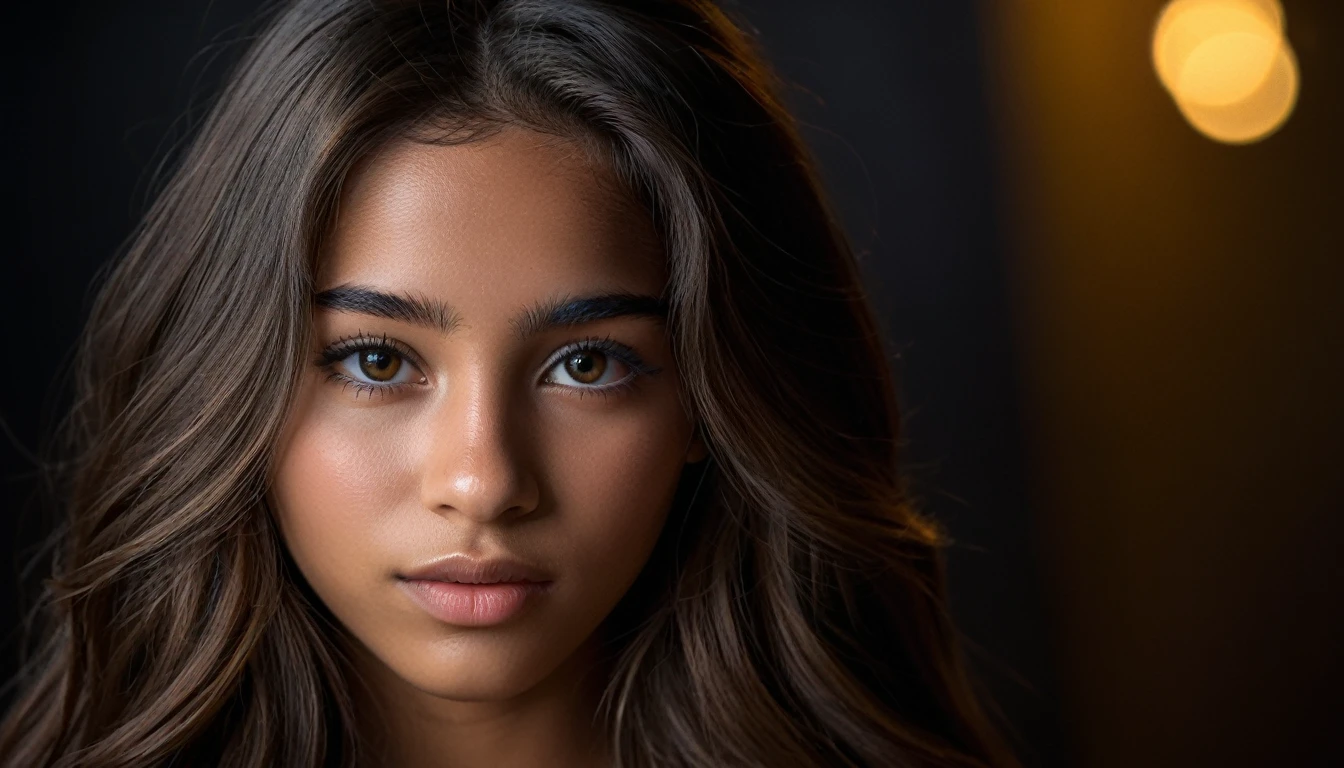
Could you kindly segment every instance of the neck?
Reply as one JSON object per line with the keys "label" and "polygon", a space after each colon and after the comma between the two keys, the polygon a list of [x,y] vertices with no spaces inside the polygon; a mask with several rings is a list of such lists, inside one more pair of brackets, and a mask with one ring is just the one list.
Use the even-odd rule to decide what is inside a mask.
{"label": "neck", "polygon": [[381,763],[406,768],[526,768],[543,765],[559,768],[603,768],[610,765],[606,745],[595,718],[604,670],[598,664],[595,644],[590,641],[540,683],[513,698],[485,701],[463,701],[446,699],[413,687],[362,647],[355,652],[357,672],[366,685],[353,685],[358,720],[368,728],[363,739]]}

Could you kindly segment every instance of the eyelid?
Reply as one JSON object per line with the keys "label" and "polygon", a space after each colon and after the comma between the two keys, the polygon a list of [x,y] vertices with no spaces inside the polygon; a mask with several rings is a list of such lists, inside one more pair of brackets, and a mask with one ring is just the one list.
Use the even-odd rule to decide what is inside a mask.
{"label": "eyelid", "polygon": [[[613,356],[633,370],[635,376],[656,374],[662,369],[647,364],[631,347],[616,341],[610,335],[603,337],[591,336],[565,344],[551,356],[543,368],[543,374],[547,374],[571,354],[581,351],[596,351]],[[583,387],[583,389],[602,389],[599,387]]]}
{"label": "eyelid", "polygon": [[326,347],[318,354],[317,364],[324,367],[332,365],[343,360],[355,352],[384,348],[392,350],[416,367],[424,375],[424,366],[422,360],[407,344],[383,334],[375,336],[358,331],[355,335],[342,337]]}

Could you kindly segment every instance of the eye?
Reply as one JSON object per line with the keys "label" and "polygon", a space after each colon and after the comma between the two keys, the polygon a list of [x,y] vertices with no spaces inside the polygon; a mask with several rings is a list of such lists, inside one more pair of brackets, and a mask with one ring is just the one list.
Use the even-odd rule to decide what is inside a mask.
{"label": "eye", "polygon": [[357,351],[337,361],[336,365],[341,372],[357,381],[380,384],[392,384],[401,383],[409,379],[408,375],[412,368],[397,351],[386,348],[369,348]]}
{"label": "eye", "polygon": [[411,352],[400,342],[384,336],[380,338],[356,336],[337,341],[322,352],[315,362],[330,372],[329,379],[355,388],[356,398],[361,392],[386,394],[405,385],[424,381]]}
{"label": "eye", "polygon": [[566,347],[559,352],[547,369],[546,383],[575,390],[582,394],[589,392],[608,394],[633,386],[641,376],[656,374],[660,369],[651,367],[644,363],[634,350],[609,338],[589,338]]}
{"label": "eye", "polygon": [[566,354],[554,368],[552,372],[559,372],[560,378],[551,377],[551,382],[572,386],[576,385],[588,387],[609,384],[613,381],[619,381],[623,378],[612,373],[624,366],[618,361],[613,361],[604,352],[588,349],[581,349]]}

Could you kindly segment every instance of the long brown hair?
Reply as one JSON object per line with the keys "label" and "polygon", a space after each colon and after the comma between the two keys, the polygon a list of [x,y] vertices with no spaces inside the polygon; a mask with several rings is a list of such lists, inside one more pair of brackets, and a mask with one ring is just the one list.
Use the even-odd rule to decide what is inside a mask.
{"label": "long brown hair", "polygon": [[477,140],[510,123],[580,141],[611,167],[652,218],[668,255],[672,345],[712,458],[688,469],[655,556],[604,628],[614,671],[601,703],[602,720],[619,766],[1004,766],[1014,763],[971,692],[945,605],[941,535],[913,508],[899,464],[898,413],[893,377],[850,245],[826,202],[811,160],[757,46],[710,0],[514,0],[486,1],[297,0],[273,10],[99,293],[77,355],[75,405],[66,426],[65,518],[44,592],[45,632],[0,731],[3,766],[354,765],[363,760],[339,629],[293,568],[265,502],[273,452],[307,355],[314,270],[346,175],[357,161],[396,136],[443,143]]}

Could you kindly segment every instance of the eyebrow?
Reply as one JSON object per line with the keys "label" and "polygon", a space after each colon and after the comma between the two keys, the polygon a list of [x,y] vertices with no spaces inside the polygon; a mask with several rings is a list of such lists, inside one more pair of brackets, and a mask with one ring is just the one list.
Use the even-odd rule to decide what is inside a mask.
{"label": "eyebrow", "polygon": [[[626,292],[606,292],[584,297],[562,296],[541,300],[511,319],[515,337],[524,340],[548,330],[575,326],[615,317],[647,317],[665,323],[668,313],[668,303],[660,297]],[[461,325],[461,313],[445,302],[422,295],[388,292],[361,285],[341,285],[315,294],[314,301],[317,307],[337,312],[351,312],[411,323],[451,334]]]}

